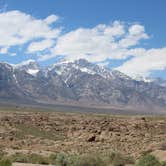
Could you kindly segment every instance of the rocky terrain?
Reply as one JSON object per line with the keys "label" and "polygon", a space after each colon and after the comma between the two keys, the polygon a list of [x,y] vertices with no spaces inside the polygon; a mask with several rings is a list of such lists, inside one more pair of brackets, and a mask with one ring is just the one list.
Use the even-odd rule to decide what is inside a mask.
{"label": "rocky terrain", "polygon": [[136,159],[142,154],[146,152],[153,153],[156,155],[162,154],[159,157],[166,161],[166,156],[164,155],[166,152],[166,118],[162,117],[153,117],[131,116],[115,116],[107,115],[67,113],[49,112],[27,112],[23,111],[0,111],[0,149],[7,155],[12,155],[18,153],[27,154],[34,153],[46,156],[50,155],[52,153],[56,153],[63,152],[71,154],[102,153],[103,154],[115,151],[120,152],[125,155],[129,155]]}
{"label": "rocky terrain", "polygon": [[157,113],[165,113],[166,103],[166,90],[165,81],[159,80],[159,79],[154,81],[136,80],[127,76],[120,72],[115,70],[111,70],[91,63],[83,59],[73,62],[69,62],[55,63],[54,65],[47,67],[40,67],[36,62],[32,61],[18,65],[12,65],[5,63],[0,63],[0,102],[29,103],[30,105],[33,103],[42,103],[55,105],[56,104],[73,105],[99,107],[115,107],[132,108],[132,110],[144,110],[149,114],[155,111],[157,115]]}

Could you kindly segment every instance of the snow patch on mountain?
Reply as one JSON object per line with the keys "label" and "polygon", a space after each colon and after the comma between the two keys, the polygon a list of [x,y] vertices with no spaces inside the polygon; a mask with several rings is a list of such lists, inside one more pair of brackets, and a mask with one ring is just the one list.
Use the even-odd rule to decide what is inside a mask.
{"label": "snow patch on mountain", "polygon": [[16,66],[14,67],[19,68],[23,66],[28,66],[29,64],[36,63],[36,61],[31,59],[29,59],[29,60],[21,62],[21,63],[14,65],[12,66]]}
{"label": "snow patch on mountain", "polygon": [[27,73],[31,75],[36,76],[39,71],[38,69],[29,69],[28,68]]}

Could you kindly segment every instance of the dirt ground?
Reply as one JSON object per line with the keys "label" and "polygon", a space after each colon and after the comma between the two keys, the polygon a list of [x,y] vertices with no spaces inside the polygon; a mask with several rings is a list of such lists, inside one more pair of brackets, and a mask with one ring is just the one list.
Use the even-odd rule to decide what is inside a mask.
{"label": "dirt ground", "polygon": [[[23,153],[28,154],[33,153],[40,154],[44,156],[48,156],[51,154],[63,152],[73,154],[98,153],[108,153],[112,151],[117,151],[123,154],[133,156],[136,160],[142,153],[151,152],[163,160],[166,160],[166,117],[157,117],[135,116],[114,116],[101,114],[75,113],[42,112],[33,112],[35,111],[28,112],[22,111],[0,111],[0,149],[4,151],[8,156],[17,153]],[[19,166],[19,164],[15,164],[14,166]]]}

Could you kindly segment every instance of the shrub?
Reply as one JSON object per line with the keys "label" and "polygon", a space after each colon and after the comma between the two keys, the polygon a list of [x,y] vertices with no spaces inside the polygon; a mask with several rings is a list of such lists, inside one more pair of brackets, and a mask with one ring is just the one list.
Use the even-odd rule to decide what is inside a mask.
{"label": "shrub", "polygon": [[4,155],[3,151],[0,150],[0,161],[4,156]]}
{"label": "shrub", "polygon": [[113,159],[112,164],[114,166],[124,166],[126,164],[125,159],[120,153],[116,153]]}
{"label": "shrub", "polygon": [[71,166],[78,166],[78,162],[80,158],[78,155],[72,155],[68,156],[68,165]]}
{"label": "shrub", "polygon": [[57,153],[59,154],[51,154],[49,157],[50,164],[52,164],[58,166],[77,166],[78,160],[79,160],[79,156],[77,155],[70,155],[62,153]]}
{"label": "shrub", "polygon": [[147,155],[142,156],[138,161],[136,165],[137,166],[161,166],[160,162],[156,159],[157,158],[152,155],[148,154],[145,154]]}
{"label": "shrub", "polygon": [[28,156],[29,160],[29,163],[36,164],[41,164],[48,165],[49,163],[49,159],[40,155],[36,154],[30,154],[32,155]]}
{"label": "shrub", "polygon": [[28,163],[28,156],[24,154],[18,153],[17,153],[13,155],[9,158],[14,162],[27,163]]}
{"label": "shrub", "polygon": [[125,163],[128,164],[135,164],[135,161],[133,157],[129,156],[125,157]]}
{"label": "shrub", "polygon": [[[126,157],[119,153],[115,153],[115,152],[109,155],[107,154],[108,155],[89,154],[80,156],[78,155],[71,155],[63,153],[53,154],[52,153],[49,157],[45,157],[37,154],[22,154],[18,153],[10,157],[11,161],[14,162],[26,163],[39,164],[43,164],[47,165],[50,164],[58,166],[110,166],[110,164],[113,166],[123,166],[126,164],[132,164],[134,163],[132,158],[130,157]],[[165,166],[164,164],[163,166]]]}
{"label": "shrub", "polygon": [[134,164],[135,163],[133,158],[129,156],[127,156],[127,157],[117,152],[112,152],[112,153],[106,156],[104,160],[107,165],[111,165],[110,164],[114,166],[122,166],[126,164]]}
{"label": "shrub", "polygon": [[166,161],[163,161],[161,164],[161,166],[166,166]]}
{"label": "shrub", "polygon": [[39,164],[49,164],[49,158],[47,158],[37,154],[24,154],[18,153],[14,155],[12,157],[11,155],[11,160],[14,162],[26,163]]}
{"label": "shrub", "polygon": [[49,160],[51,164],[56,164],[56,162],[57,154],[52,154],[49,156]]}
{"label": "shrub", "polygon": [[6,159],[2,159],[0,162],[0,166],[12,166],[12,164],[10,160]]}
{"label": "shrub", "polygon": [[68,162],[67,155],[62,153],[58,154],[57,154],[55,162],[57,166],[68,166]]}
{"label": "shrub", "polygon": [[80,159],[78,161],[77,166],[106,166],[106,165],[102,159],[100,159],[102,158],[97,155],[87,155],[80,157]]}

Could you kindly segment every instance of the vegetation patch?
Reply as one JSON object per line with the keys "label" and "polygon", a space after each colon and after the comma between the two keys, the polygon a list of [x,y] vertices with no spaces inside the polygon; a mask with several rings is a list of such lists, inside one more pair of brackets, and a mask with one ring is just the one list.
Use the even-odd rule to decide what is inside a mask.
{"label": "vegetation patch", "polygon": [[150,154],[145,154],[147,155],[142,156],[138,161],[136,165],[137,166],[163,166],[161,164],[156,157]]}
{"label": "vegetation patch", "polygon": [[8,159],[1,159],[0,162],[0,166],[12,166],[12,162]]}
{"label": "vegetation patch", "polygon": [[19,129],[16,133],[16,137],[20,139],[22,139],[27,135],[31,135],[35,137],[39,137],[43,139],[47,139],[56,141],[58,140],[62,140],[64,139],[63,135],[59,135],[61,134],[56,132],[56,133],[49,132],[41,129],[40,129],[37,127],[27,125],[21,124],[22,125],[17,125],[16,128]]}

